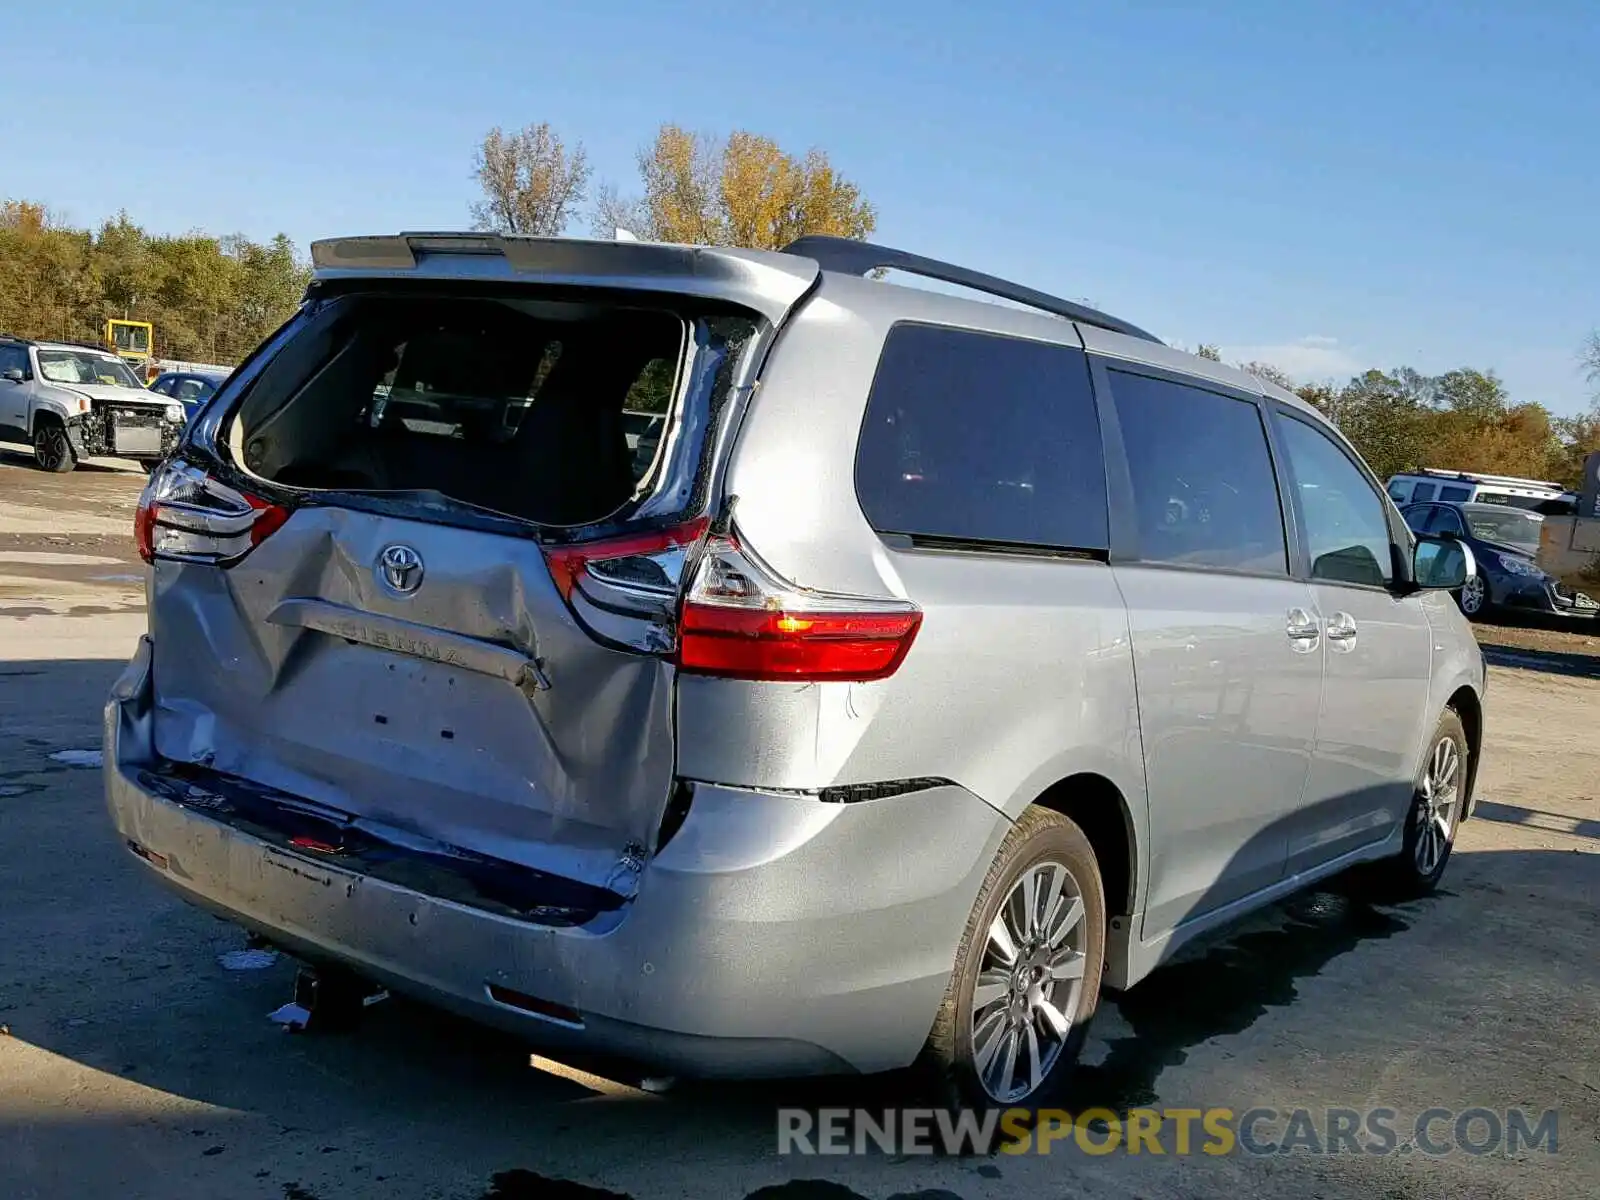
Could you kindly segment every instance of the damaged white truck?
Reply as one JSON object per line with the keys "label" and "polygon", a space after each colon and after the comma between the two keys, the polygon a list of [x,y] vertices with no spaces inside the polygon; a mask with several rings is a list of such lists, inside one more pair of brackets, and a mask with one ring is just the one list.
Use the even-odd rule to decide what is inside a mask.
{"label": "damaged white truck", "polygon": [[37,466],[51,472],[70,472],[82,458],[106,456],[134,459],[149,469],[175,447],[184,424],[184,409],[170,398],[146,390],[122,358],[95,347],[0,336],[0,439],[32,448]]}

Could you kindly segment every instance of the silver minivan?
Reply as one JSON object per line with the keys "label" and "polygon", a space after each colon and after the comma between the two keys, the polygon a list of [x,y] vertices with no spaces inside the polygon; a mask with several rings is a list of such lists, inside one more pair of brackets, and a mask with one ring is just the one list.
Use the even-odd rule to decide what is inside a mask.
{"label": "silver minivan", "polygon": [[[1123,320],[978,273],[870,244],[808,237],[782,253],[461,233],[322,241],[304,305],[212,397],[140,500],[135,530],[150,572],[149,630],[105,711],[105,783],[118,835],[159,881],[321,969],[398,990],[569,1051],[622,1056],[668,1074],[733,1077],[879,1071],[922,1064],[952,1100],[978,1105],[1040,1104],[1069,1073],[1103,988],[1129,988],[1195,935],[1357,863],[1415,894],[1437,883],[1470,800],[1483,729],[1484,662],[1450,595],[1474,569],[1462,543],[1412,534],[1350,445],[1312,409],[1270,383],[1170,348]],[[991,294],[1006,305],[882,281],[881,267]],[[646,454],[624,414],[660,414]]]}

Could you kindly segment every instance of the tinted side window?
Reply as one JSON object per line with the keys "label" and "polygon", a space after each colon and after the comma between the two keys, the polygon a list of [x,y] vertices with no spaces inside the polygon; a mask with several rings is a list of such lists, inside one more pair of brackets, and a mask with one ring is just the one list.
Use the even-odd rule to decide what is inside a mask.
{"label": "tinted side window", "polygon": [[947,328],[905,324],[890,330],[872,388],[857,451],[856,488],[864,512],[877,531],[944,538],[1084,549],[1106,549],[1108,517],[1100,436],[1085,353],[1073,348]]}
{"label": "tinted side window", "polygon": [[1410,496],[1412,485],[1411,481],[1405,480],[1390,480],[1387,489],[1389,494],[1399,505],[1407,502]]}
{"label": "tinted side window", "polygon": [[1443,534],[1463,535],[1465,531],[1459,515],[1455,509],[1436,505],[1433,517],[1429,525],[1429,532]]}
{"label": "tinted side window", "polygon": [[1383,501],[1354,464],[1328,436],[1301,420],[1277,417],[1277,424],[1299,494],[1313,578],[1331,582],[1384,586],[1393,578],[1390,536]]}
{"label": "tinted side window", "polygon": [[0,346],[0,374],[13,369],[21,371],[26,375],[28,371],[28,359],[26,347],[10,346]]}
{"label": "tinted side window", "polygon": [[1439,496],[1439,500],[1457,502],[1469,500],[1470,495],[1470,489],[1459,486],[1446,486],[1441,489]]}
{"label": "tinted side window", "polygon": [[1402,516],[1411,530],[1416,533],[1423,533],[1427,532],[1429,522],[1433,519],[1434,510],[1433,506],[1422,505],[1408,507],[1402,510]]}
{"label": "tinted side window", "polygon": [[1412,497],[1413,501],[1418,502],[1431,500],[1435,497],[1436,485],[1429,483],[1417,484]]}
{"label": "tinted side window", "polygon": [[1266,572],[1287,573],[1286,542],[1277,488],[1264,428],[1255,404],[1184,384],[1115,370],[1109,373],[1129,464],[1137,518],[1140,557],[1145,561]]}

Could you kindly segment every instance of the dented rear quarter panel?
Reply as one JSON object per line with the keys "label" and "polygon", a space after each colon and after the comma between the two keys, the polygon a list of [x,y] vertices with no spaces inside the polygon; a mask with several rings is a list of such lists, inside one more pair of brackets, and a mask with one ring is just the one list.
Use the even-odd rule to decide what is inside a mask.
{"label": "dented rear quarter panel", "polygon": [[922,626],[902,667],[888,680],[868,683],[783,684],[728,681],[684,675],[678,686],[681,773],[746,786],[801,789],[924,776],[950,778],[1013,820],[1051,784],[1080,772],[1102,775],[1120,791],[1140,847],[1146,824],[1142,762],[1127,618],[1112,570],[1096,561],[890,548],[872,529],[860,508],[854,485],[855,446],[884,338],[895,321],[928,321],[1078,345],[1074,327],[1055,318],[832,274],[783,329],[738,433],[725,480],[740,535],[780,574],[802,587],[915,601],[924,611]]}

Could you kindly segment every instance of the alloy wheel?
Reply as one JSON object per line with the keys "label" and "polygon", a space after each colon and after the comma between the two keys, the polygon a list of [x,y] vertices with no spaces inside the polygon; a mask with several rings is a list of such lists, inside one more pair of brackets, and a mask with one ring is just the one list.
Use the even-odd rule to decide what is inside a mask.
{"label": "alloy wheel", "polygon": [[35,434],[35,453],[38,464],[47,471],[59,471],[72,453],[65,429],[53,423],[41,423]]}
{"label": "alloy wheel", "polygon": [[1486,593],[1483,579],[1476,574],[1466,580],[1461,590],[1461,606],[1464,612],[1471,616],[1480,612],[1483,607]]}
{"label": "alloy wheel", "polygon": [[1459,803],[1462,756],[1455,740],[1447,735],[1436,744],[1423,779],[1414,819],[1417,824],[1414,851],[1416,867],[1422,876],[1429,878],[1438,867],[1449,847]]}
{"label": "alloy wheel", "polygon": [[1080,887],[1070,871],[1061,863],[1046,861],[1030,866],[1014,883],[990,925],[972,1000],[971,1031],[974,1068],[988,1097],[1000,1103],[1013,1103],[1038,1090],[1060,1057],[1081,1003],[1086,961],[1085,908]]}

